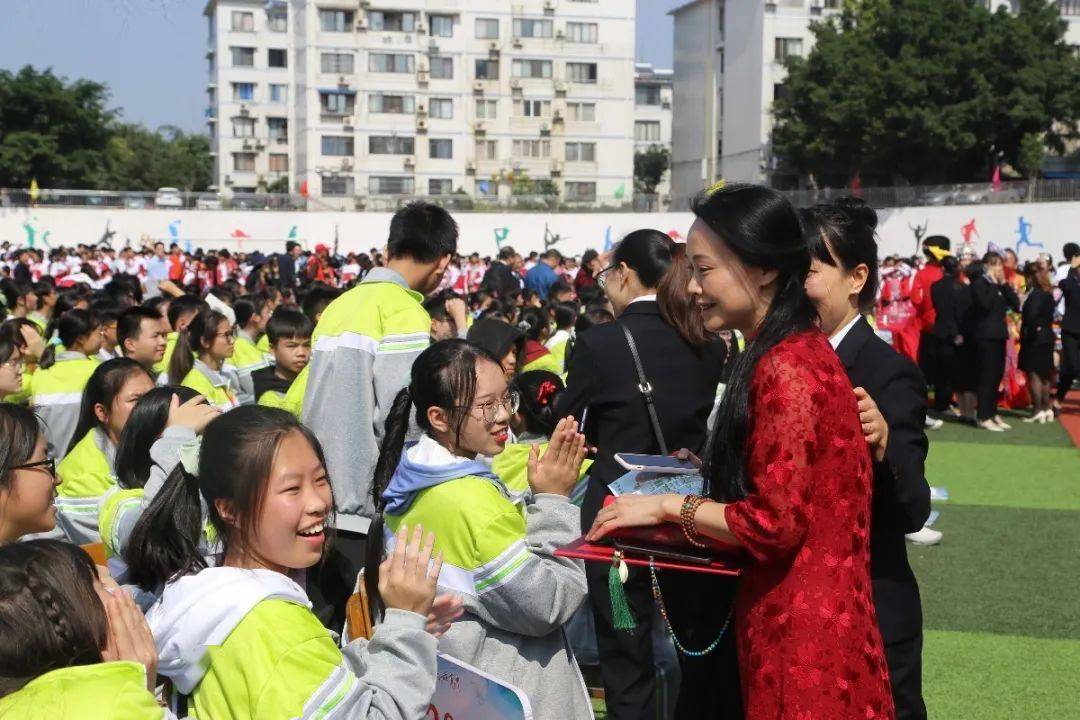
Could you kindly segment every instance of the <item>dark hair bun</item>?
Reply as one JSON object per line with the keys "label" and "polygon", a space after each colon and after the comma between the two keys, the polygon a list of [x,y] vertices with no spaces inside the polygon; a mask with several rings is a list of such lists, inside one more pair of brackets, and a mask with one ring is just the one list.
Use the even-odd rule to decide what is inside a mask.
{"label": "dark hair bun", "polygon": [[852,197],[845,197],[837,199],[834,203],[835,207],[842,211],[854,222],[860,223],[866,226],[872,231],[876,230],[878,223],[878,216],[875,210],[861,199]]}

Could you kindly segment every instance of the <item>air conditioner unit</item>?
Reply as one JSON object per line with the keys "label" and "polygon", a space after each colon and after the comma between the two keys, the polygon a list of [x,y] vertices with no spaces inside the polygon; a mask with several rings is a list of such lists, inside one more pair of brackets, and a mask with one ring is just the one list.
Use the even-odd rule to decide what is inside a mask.
{"label": "air conditioner unit", "polygon": [[404,35],[404,42],[407,43],[412,43],[413,39],[412,35],[411,34],[408,34]]}
{"label": "air conditioner unit", "polygon": [[231,185],[233,184],[233,180],[230,175],[226,174],[224,178],[224,184],[227,185]]}
{"label": "air conditioner unit", "polygon": [[418,102],[416,106],[416,115],[427,115],[427,108],[426,103],[422,102]]}
{"label": "air conditioner unit", "polygon": [[383,40],[384,44],[392,44],[394,39],[393,35],[392,35],[386,34],[388,35],[384,35]]}
{"label": "air conditioner unit", "polygon": [[480,94],[484,93],[484,85],[482,81],[478,80],[474,82],[473,89],[475,93]]}
{"label": "air conditioner unit", "polygon": [[561,176],[563,169],[563,162],[559,160],[552,161],[551,172],[551,176]]}
{"label": "air conditioner unit", "polygon": [[265,149],[265,145],[263,142],[259,141],[260,142],[256,142],[255,147],[256,150],[261,150]]}
{"label": "air conditioner unit", "polygon": [[242,103],[240,108],[239,113],[241,117],[248,117],[250,113],[248,106]]}
{"label": "air conditioner unit", "polygon": [[482,121],[478,121],[473,123],[473,130],[476,135],[482,135],[486,134],[486,124]]}
{"label": "air conditioner unit", "polygon": [[348,79],[345,75],[340,75],[337,82],[339,86],[344,86],[348,85]]}
{"label": "air conditioner unit", "polygon": [[368,30],[368,24],[366,19],[360,18],[356,23],[356,30],[362,32]]}
{"label": "air conditioner unit", "polygon": [[404,168],[409,169],[414,168],[416,163],[415,157],[411,156],[404,157]]}
{"label": "air conditioner unit", "polygon": [[551,0],[545,0],[544,7],[544,11],[545,15],[553,15],[555,10],[554,2]]}
{"label": "air conditioner unit", "polygon": [[351,159],[347,158],[343,158],[341,162],[341,170],[348,171],[353,169],[353,163]]}
{"label": "air conditioner unit", "polygon": [[429,72],[426,68],[422,68],[417,71],[417,82],[420,84],[427,84],[429,79]]}
{"label": "air conditioner unit", "polygon": [[522,85],[521,81],[517,79],[512,79],[510,82],[510,87],[513,89],[521,89]]}
{"label": "air conditioner unit", "polygon": [[489,43],[489,52],[494,54],[498,54],[500,50],[500,46],[498,42],[494,40]]}
{"label": "air conditioner unit", "polygon": [[550,136],[550,128],[547,123],[543,123],[540,128],[540,136]]}
{"label": "air conditioner unit", "polygon": [[244,140],[242,144],[242,149],[245,150],[250,150],[252,146],[251,147],[251,143],[247,140]]}
{"label": "air conditioner unit", "polygon": [[431,39],[428,45],[428,51],[430,54],[437,55],[439,52],[439,47],[438,43],[435,39]]}
{"label": "air conditioner unit", "polygon": [[476,170],[476,163],[473,161],[468,161],[466,164],[466,174],[475,174]]}
{"label": "air conditioner unit", "polygon": [[421,34],[426,34],[427,30],[426,26],[422,24],[418,24],[416,27],[416,32],[418,35]]}
{"label": "air conditioner unit", "polygon": [[567,86],[565,82],[556,80],[554,83],[555,92],[558,94],[562,94],[565,95],[567,91]]}
{"label": "air conditioner unit", "polygon": [[359,7],[362,9],[370,8],[371,4],[370,0],[359,0]]}
{"label": "air conditioner unit", "polygon": [[417,122],[416,127],[417,133],[423,134],[427,132],[428,128],[428,121],[420,118]]}
{"label": "air conditioner unit", "polygon": [[563,40],[565,39],[565,35],[563,30],[557,30],[555,34],[555,39],[559,40]]}
{"label": "air conditioner unit", "polygon": [[552,121],[553,124],[562,123],[564,120],[562,113],[558,110],[555,110],[553,114]]}
{"label": "air conditioner unit", "polygon": [[520,38],[516,37],[512,39],[512,43],[513,47],[519,49],[523,47],[523,44]]}
{"label": "air conditioner unit", "polygon": [[347,132],[349,133],[354,132],[354,126],[349,123],[345,123],[342,128],[343,132]]}

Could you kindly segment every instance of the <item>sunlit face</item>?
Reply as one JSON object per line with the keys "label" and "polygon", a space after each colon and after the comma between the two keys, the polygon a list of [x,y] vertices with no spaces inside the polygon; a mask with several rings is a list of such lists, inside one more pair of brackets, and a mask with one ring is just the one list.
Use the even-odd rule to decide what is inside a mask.
{"label": "sunlit face", "polygon": [[167,333],[165,322],[144,317],[140,321],[138,337],[127,338],[123,349],[125,356],[131,358],[145,367],[150,367],[164,358],[167,342]]}
{"label": "sunlit face", "polygon": [[100,350],[103,343],[103,335],[100,327],[95,327],[85,336],[78,339],[76,344],[79,350],[88,356],[92,356]]}
{"label": "sunlit face", "polygon": [[207,349],[207,354],[216,361],[224,361],[232,356],[235,346],[235,332],[233,326],[226,320],[222,320],[218,325],[217,329],[210,345]]}
{"label": "sunlit face", "polygon": [[111,348],[115,348],[117,341],[117,321],[113,320],[103,325],[101,329],[102,337],[104,346]]}
{"label": "sunlit face", "polygon": [[147,373],[139,371],[130,374],[108,408],[99,403],[94,408],[95,414],[114,444],[118,444],[120,436],[136,403],[143,395],[154,387],[154,383]]}
{"label": "sunlit face", "polygon": [[[0,487],[0,542],[8,542],[28,534],[46,532],[55,528],[56,509],[55,504],[56,490],[59,480],[52,472],[48,464],[11,470],[7,487]],[[46,442],[43,434],[38,440],[33,453],[26,464],[35,464],[46,460]]]}
{"label": "sunlit face", "polygon": [[[326,539],[325,523],[333,507],[333,496],[326,471],[310,442],[297,430],[285,436],[279,444],[267,483],[266,492],[245,551],[259,564],[280,572],[311,567],[321,559]],[[218,508],[228,523],[229,517],[227,503],[219,499]]]}
{"label": "sunlit face", "polygon": [[455,338],[457,335],[456,329],[452,320],[448,318],[437,319],[432,317],[430,334],[433,342],[436,342],[447,339]]}
{"label": "sunlit face", "polygon": [[253,316],[254,324],[256,332],[261,334],[265,329],[268,321],[274,309],[270,305],[270,303],[266,303],[263,308],[262,311]]}
{"label": "sunlit face", "polygon": [[279,338],[277,342],[273,347],[273,351],[275,358],[276,366],[290,376],[298,375],[309,362],[311,355],[311,337],[289,337],[287,338]]}
{"label": "sunlit face", "polygon": [[752,333],[771,301],[770,283],[776,272],[745,265],[720,237],[699,219],[694,222],[687,235],[687,254],[691,262],[693,273],[687,289],[700,308],[706,329],[713,334],[723,330],[739,330],[745,334]]}
{"label": "sunlit face", "polygon": [[15,348],[11,355],[6,361],[0,362],[0,397],[6,396],[20,392],[22,388],[23,382],[24,361],[21,352]]}
{"label": "sunlit face", "polygon": [[[428,408],[428,418],[443,443],[459,455],[469,457],[480,455],[492,457],[501,452],[507,441],[511,411],[506,377],[500,367],[489,361],[480,360],[476,368],[476,394],[470,407],[456,408],[452,414],[443,408]],[[458,417],[457,413],[465,413],[459,436],[455,433],[453,419]]]}
{"label": "sunlit face", "polygon": [[513,378],[516,373],[517,367],[517,349],[513,346],[504,356],[500,362],[500,366],[504,374],[504,377],[507,383]]}
{"label": "sunlit face", "polygon": [[850,271],[838,266],[830,265],[814,257],[811,261],[810,269],[805,285],[807,295],[813,303],[818,312],[822,331],[830,336],[837,331],[853,312],[857,312],[858,304],[858,293],[866,282],[867,270],[866,265],[860,265],[855,269]]}

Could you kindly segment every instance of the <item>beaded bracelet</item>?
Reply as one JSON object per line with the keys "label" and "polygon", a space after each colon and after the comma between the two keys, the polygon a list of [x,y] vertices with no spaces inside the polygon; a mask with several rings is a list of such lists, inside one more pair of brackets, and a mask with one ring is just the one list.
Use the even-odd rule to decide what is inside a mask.
{"label": "beaded bracelet", "polygon": [[705,548],[709,545],[698,538],[702,537],[696,527],[695,516],[698,509],[701,505],[712,500],[708,498],[697,495],[687,495],[684,499],[680,512],[680,524],[683,532],[688,541],[696,547]]}

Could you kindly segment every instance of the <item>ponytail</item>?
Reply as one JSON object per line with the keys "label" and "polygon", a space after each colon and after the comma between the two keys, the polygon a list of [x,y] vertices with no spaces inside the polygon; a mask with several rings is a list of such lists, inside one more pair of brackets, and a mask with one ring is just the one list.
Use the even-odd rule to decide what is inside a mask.
{"label": "ponytail", "polygon": [[407,386],[396,395],[385,422],[385,431],[383,442],[374,472],[372,490],[375,512],[369,530],[365,553],[365,588],[367,593],[372,622],[379,622],[385,611],[385,607],[378,590],[380,565],[382,560],[385,519],[384,514],[385,502],[383,495],[398,467],[409,427],[409,413],[412,407],[412,393]]}
{"label": "ponytail", "polygon": [[194,366],[195,356],[213,344],[220,322],[228,322],[228,318],[219,311],[203,308],[192,319],[188,326],[178,333],[177,342],[168,367],[168,380],[170,384],[179,385]]}
{"label": "ponytail", "polygon": [[123,552],[123,559],[129,568],[128,581],[146,590],[158,589],[177,576],[195,573],[208,567],[198,548],[203,524],[198,478],[187,472],[182,464],[178,464],[165,481],[164,485],[141,515]]}
{"label": "ponytail", "polygon": [[195,349],[193,348],[188,329],[178,332],[177,340],[168,366],[168,383],[174,385],[180,385],[184,379],[194,366]]}

